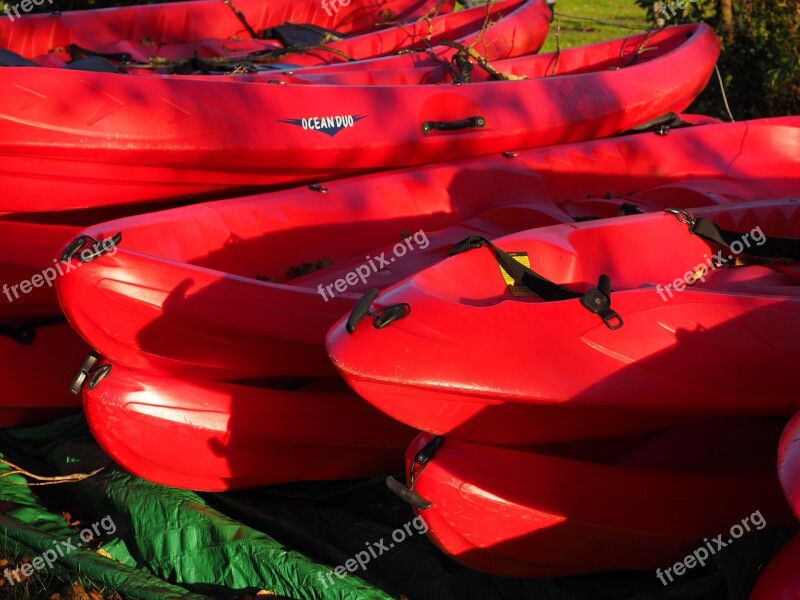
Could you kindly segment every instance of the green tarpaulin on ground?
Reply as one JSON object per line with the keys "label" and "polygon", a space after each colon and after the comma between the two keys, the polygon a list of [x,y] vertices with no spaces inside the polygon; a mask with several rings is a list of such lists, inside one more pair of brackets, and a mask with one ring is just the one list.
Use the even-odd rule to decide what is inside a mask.
{"label": "green tarpaulin on ground", "polygon": [[0,432],[0,454],[30,471],[42,474],[84,473],[106,465],[102,473],[81,482],[32,489],[19,474],[0,479],[0,501],[9,506],[0,517],[5,536],[34,556],[77,534],[60,513],[64,506],[77,506],[88,522],[110,516],[117,530],[104,548],[115,560],[82,548],[59,558],[54,568],[67,575],[78,570],[130,598],[155,599],[214,597],[226,599],[263,589],[297,600],[325,599],[373,600],[406,597],[412,600],[493,600],[714,599],[746,600],[759,570],[788,538],[790,532],[765,530],[716,555],[717,564],[664,587],[650,571],[613,573],[539,581],[494,577],[464,568],[442,554],[418,531],[388,552],[370,559],[365,568],[340,578],[330,571],[384,539],[414,518],[409,508],[387,490],[381,478],[369,481],[294,484],[244,492],[202,495],[149,483],[114,466],[91,437],[82,415],[38,427]]}

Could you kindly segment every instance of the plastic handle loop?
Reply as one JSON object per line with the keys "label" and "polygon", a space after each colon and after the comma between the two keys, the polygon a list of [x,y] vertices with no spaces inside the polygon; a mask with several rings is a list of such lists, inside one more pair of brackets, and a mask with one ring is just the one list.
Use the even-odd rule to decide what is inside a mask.
{"label": "plastic handle loop", "polygon": [[452,121],[425,121],[422,125],[422,133],[427,136],[434,130],[445,131],[453,131],[474,128],[484,128],[486,125],[486,119],[481,116],[475,116],[464,119]]}

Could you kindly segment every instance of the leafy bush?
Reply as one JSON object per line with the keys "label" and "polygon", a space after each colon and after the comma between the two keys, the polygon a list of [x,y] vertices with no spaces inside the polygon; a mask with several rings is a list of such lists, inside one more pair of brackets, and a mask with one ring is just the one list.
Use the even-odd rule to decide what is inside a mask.
{"label": "leafy bush", "polygon": [[[647,9],[649,17],[661,24],[674,24],[691,21],[703,21],[714,27],[723,42],[723,51],[719,63],[734,118],[740,119],[793,114],[800,114],[800,0],[727,0],[732,8],[732,19],[728,24],[722,17],[725,0],[693,0],[681,11],[676,0],[636,0],[638,4]],[[689,110],[722,117],[725,113],[718,84],[713,82]],[[657,8],[662,2],[673,3],[677,14],[669,19]],[[672,10],[667,9],[668,17],[672,16]]]}

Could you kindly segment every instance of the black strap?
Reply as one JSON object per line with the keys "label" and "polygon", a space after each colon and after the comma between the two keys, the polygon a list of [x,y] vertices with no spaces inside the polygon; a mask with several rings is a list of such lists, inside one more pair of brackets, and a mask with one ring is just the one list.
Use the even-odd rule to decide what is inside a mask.
{"label": "black strap", "polygon": [[130,53],[107,53],[99,52],[84,48],[75,44],[70,44],[66,47],[72,61],[76,61],[82,59],[92,57],[97,57],[104,58],[111,61],[129,62],[133,59]]}
{"label": "black strap", "polygon": [[620,207],[618,211],[618,216],[629,216],[633,215],[644,214],[644,212],[637,205],[627,202],[623,202]]}
{"label": "black strap", "polygon": [[24,346],[28,346],[32,344],[36,337],[36,331],[38,328],[50,326],[67,322],[65,317],[62,315],[32,321],[19,325],[4,325],[0,326],[0,336],[5,336]]}
{"label": "black strap", "polygon": [[702,217],[694,217],[690,223],[690,232],[705,239],[730,248],[732,244],[738,241],[743,247],[741,254],[765,258],[784,258],[796,261],[800,260],[800,238],[791,238],[765,237],[759,245],[746,239],[749,234],[721,229],[717,224],[710,220]]}
{"label": "black strap", "polygon": [[553,301],[580,298],[583,294],[570,289],[565,286],[557,284],[538,274],[516,260],[503,250],[496,246],[492,242],[480,235],[473,235],[454,246],[450,253],[452,255],[485,246],[493,250],[499,263],[515,282],[524,286],[536,295],[546,301]]}
{"label": "black strap", "polygon": [[688,127],[693,126],[689,122],[682,120],[678,114],[673,112],[669,112],[652,120],[630,129],[619,135],[625,135],[649,132],[654,132],[660,135],[664,136],[672,129]]}
{"label": "black strap", "polygon": [[516,283],[524,286],[537,296],[546,301],[553,301],[575,299],[580,299],[582,305],[594,314],[599,315],[610,329],[619,329],[624,323],[620,315],[611,309],[611,292],[610,279],[605,275],[601,275],[597,288],[591,290],[585,294],[573,290],[563,285],[559,285],[540,275],[516,260],[510,255],[482,236],[478,235],[473,235],[454,246],[449,254],[453,255],[485,246],[491,248],[494,252],[498,262]]}
{"label": "black strap", "polygon": [[105,73],[122,73],[111,61],[103,57],[97,56],[92,56],[75,60],[65,65],[64,69],[71,70]]}

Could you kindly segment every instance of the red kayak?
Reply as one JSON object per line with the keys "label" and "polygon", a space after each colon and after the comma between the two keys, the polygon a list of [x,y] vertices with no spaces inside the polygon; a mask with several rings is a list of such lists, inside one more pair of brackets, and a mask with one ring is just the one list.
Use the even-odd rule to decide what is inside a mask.
{"label": "red kayak", "polygon": [[11,324],[0,325],[0,366],[5,374],[3,394],[0,398],[0,428],[34,424],[47,421],[80,409],[80,400],[69,392],[67,383],[78,367],[89,348],[75,333],[69,325],[56,319],[40,319]]}
{"label": "red kayak", "polygon": [[779,450],[778,469],[780,479],[787,498],[795,513],[800,517],[800,413],[789,422],[782,436]]}
{"label": "red kayak", "polygon": [[[0,69],[0,178],[4,191],[0,210],[30,212],[192,197],[213,192],[241,190],[393,168],[618,134],[671,111],[686,108],[708,81],[720,48],[711,29],[701,24],[669,28],[650,34],[563,51],[548,72],[527,72],[528,79],[484,82],[451,86],[429,85],[333,86],[257,84],[164,77],[159,78],[53,69],[43,78],[39,68]],[[63,97],[70,97],[73,107],[63,110]],[[57,180],[59,194],[51,193]]]}
{"label": "red kayak", "polygon": [[692,214],[681,210],[541,228],[490,241],[484,235],[469,236],[452,249],[454,255],[380,294],[370,293],[328,333],[328,349],[333,362],[356,392],[389,415],[417,429],[477,441],[516,444],[608,436],[666,426],[708,416],[794,414],[800,407],[795,365],[800,361],[800,270],[795,263],[800,244],[794,236],[800,229],[800,201],[794,199],[756,202],[701,209]]}
{"label": "red kayak", "polygon": [[63,247],[77,236],[81,229],[92,224],[122,217],[133,212],[139,213],[168,208],[171,204],[160,204],[151,206],[125,207],[114,207],[98,210],[52,213],[14,214],[0,215],[0,292],[0,324],[46,317],[63,316],[56,293],[55,284],[57,279],[73,272],[75,266],[80,267],[80,263],[70,265],[59,260],[59,254]]}
{"label": "red kayak", "polygon": [[[545,449],[499,448],[421,433],[406,453],[407,475],[411,490],[390,479],[390,486],[412,505],[428,526],[428,534],[435,544],[459,562],[477,570],[514,577],[551,577],[621,569],[657,569],[668,583],[677,576],[663,571],[700,549],[718,549],[712,540],[718,535],[725,546],[750,531],[791,523],[793,517],[785,505],[769,454],[780,432],[780,422],[753,420],[705,423],[665,431],[610,460],[564,458]],[[706,550],[704,559],[711,563],[713,554]]]}
{"label": "red kayak", "polygon": [[336,373],[323,349],[325,333],[369,288],[386,287],[445,257],[452,246],[473,231],[496,237],[525,228],[617,214],[625,201],[647,212],[679,204],[686,207],[734,202],[791,193],[798,185],[797,158],[800,154],[800,119],[794,118],[677,129],[664,136],[649,133],[522,152],[514,158],[490,157],[344,180],[311,189],[295,189],[132,217],[91,227],[81,234],[99,241],[123,232],[118,252],[81,265],[56,283],[64,311],[79,333],[112,362],[143,371],[190,378],[232,380],[281,375],[315,376]]}
{"label": "red kayak", "polygon": [[[275,70],[322,64],[338,67],[366,69],[431,64],[450,60],[455,51],[452,47],[438,45],[445,39],[471,46],[486,59],[495,60],[538,51],[548,32],[551,13],[544,0],[507,0],[452,13],[452,3],[443,2],[434,6],[395,0],[344,11],[330,17],[312,5],[247,3],[236,6],[258,19],[252,24],[256,38],[222,1],[200,1],[28,16],[22,23],[0,18],[0,45],[17,55],[16,66],[29,62],[49,67],[77,66],[84,57],[101,55],[103,65],[138,74],[237,73],[260,73],[260,78],[271,79]],[[363,60],[380,56],[384,59],[363,64]],[[327,5],[336,4],[338,0],[327,0]]]}
{"label": "red kayak", "polygon": [[60,272],[64,273],[68,265],[59,265],[56,256],[66,243],[73,239],[80,230],[78,226],[44,224],[17,222],[0,219],[0,294],[0,324],[12,320],[27,319],[59,315],[60,311],[55,290],[55,281]]}
{"label": "red kayak", "polygon": [[84,370],[89,374],[76,383],[78,390],[83,383],[84,408],[94,436],[112,458],[135,475],[166,485],[197,490],[219,491],[306,480],[333,480],[365,477],[401,471],[403,451],[416,432],[392,420],[355,396],[339,378],[285,383],[279,388],[184,381],[145,375],[100,361]]}
{"label": "red kayak", "polygon": [[800,570],[798,566],[800,562],[800,535],[796,535],[766,567],[759,579],[757,584],[749,600],[797,600],[800,596]]}
{"label": "red kayak", "polygon": [[[258,0],[237,0],[234,8],[221,0],[196,0],[196,1],[19,16],[11,6],[0,20],[0,46],[31,59],[49,60],[56,59],[70,60],[70,50],[112,55],[126,53],[134,60],[146,63],[153,57],[171,59],[198,56],[245,56],[252,53],[284,53],[292,48],[292,38],[286,39],[294,23],[308,37],[319,26],[333,31],[344,39],[331,43],[332,48],[364,54],[380,48],[384,36],[389,35],[387,40],[400,39],[404,29],[398,23],[436,15],[427,2],[413,0],[361,1],[358,5],[329,14],[324,10],[327,3],[308,3],[300,5],[284,0],[266,4]],[[340,54],[318,51],[310,54],[289,55],[294,59],[305,60],[309,64],[345,60]],[[449,14],[455,3],[444,1],[440,9]],[[406,34],[408,42],[419,41]],[[388,45],[387,52],[395,50]],[[324,38],[311,45],[318,45]]]}

